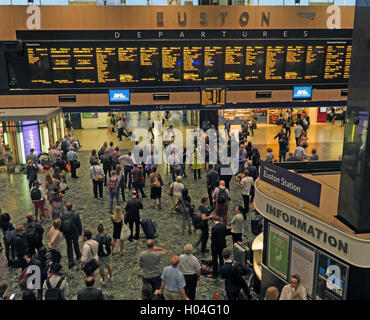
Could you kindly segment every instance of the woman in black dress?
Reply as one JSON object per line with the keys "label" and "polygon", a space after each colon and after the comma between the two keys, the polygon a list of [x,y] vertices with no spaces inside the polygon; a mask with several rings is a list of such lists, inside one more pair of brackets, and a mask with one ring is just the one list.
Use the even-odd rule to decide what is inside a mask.
{"label": "woman in black dress", "polygon": [[163,181],[160,174],[158,173],[157,172],[157,167],[153,165],[152,171],[149,177],[149,182],[151,187],[151,191],[150,198],[153,199],[154,203],[154,208],[157,209],[161,209],[161,197],[162,191],[161,187],[163,186]]}
{"label": "woman in black dress", "polygon": [[121,238],[121,234],[123,223],[124,218],[122,210],[120,206],[116,206],[115,208],[111,219],[113,224],[113,241],[111,251],[113,255],[114,248],[117,240],[120,240],[120,253],[121,257],[123,254],[124,244],[124,240],[125,239]]}

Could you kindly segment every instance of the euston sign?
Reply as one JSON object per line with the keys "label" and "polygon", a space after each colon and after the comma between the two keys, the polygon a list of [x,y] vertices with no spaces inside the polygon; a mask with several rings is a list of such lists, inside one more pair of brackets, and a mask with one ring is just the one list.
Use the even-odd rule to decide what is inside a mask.
{"label": "euston sign", "polygon": [[321,184],[291,172],[278,166],[274,165],[270,163],[262,162],[260,170],[260,179],[272,185],[304,200],[318,207],[320,206],[321,188]]}

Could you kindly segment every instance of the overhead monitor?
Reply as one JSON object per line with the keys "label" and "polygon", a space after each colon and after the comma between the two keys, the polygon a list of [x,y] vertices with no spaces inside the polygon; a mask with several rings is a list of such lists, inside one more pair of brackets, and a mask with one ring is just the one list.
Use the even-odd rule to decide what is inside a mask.
{"label": "overhead monitor", "polygon": [[130,91],[128,90],[109,90],[109,99],[110,103],[129,103],[130,101]]}
{"label": "overhead monitor", "polygon": [[311,99],[312,95],[312,87],[310,86],[295,86],[293,89],[293,99],[302,99],[304,100]]}

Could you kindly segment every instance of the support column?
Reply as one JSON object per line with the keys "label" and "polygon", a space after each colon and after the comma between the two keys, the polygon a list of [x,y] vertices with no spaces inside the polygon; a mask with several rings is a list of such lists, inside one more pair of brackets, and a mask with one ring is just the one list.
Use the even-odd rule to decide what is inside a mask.
{"label": "support column", "polygon": [[370,106],[370,3],[363,0],[357,0],[356,5],[355,17],[352,43],[353,47],[350,74],[349,89],[344,137],[343,156],[338,208],[338,218],[356,232],[361,233],[365,233],[370,232],[370,139],[368,129]]}

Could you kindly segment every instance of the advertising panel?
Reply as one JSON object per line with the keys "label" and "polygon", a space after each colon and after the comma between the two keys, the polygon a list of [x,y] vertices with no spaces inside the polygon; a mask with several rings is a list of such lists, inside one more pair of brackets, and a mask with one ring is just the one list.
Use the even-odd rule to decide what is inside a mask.
{"label": "advertising panel", "polygon": [[41,152],[40,137],[39,132],[38,121],[23,121],[21,122],[22,126],[25,152],[26,155],[30,153],[30,149],[32,148],[36,151],[34,153],[38,156]]}
{"label": "advertising panel", "polygon": [[281,230],[271,225],[269,227],[269,242],[268,249],[269,247],[268,258],[268,264],[271,269],[275,271],[279,274],[286,280],[288,272],[289,247],[289,235]]}

